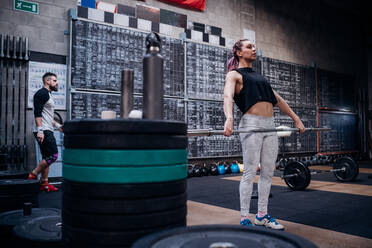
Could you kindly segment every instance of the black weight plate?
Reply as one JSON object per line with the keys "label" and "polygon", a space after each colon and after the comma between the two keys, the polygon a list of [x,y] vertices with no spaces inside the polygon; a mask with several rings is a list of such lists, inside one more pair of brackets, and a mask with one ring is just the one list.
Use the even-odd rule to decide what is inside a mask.
{"label": "black weight plate", "polygon": [[152,198],[131,200],[121,199],[94,199],[90,198],[74,197],[67,194],[63,194],[63,209],[79,212],[91,213],[104,214],[138,214],[155,212],[164,211],[175,208],[184,206],[187,200],[187,196],[186,191],[185,193],[178,195],[164,197],[158,198]]}
{"label": "black weight plate", "polygon": [[113,184],[91,183],[75,182],[64,179],[62,189],[63,187],[63,192],[72,196],[81,197],[92,198],[99,199],[97,198],[114,199],[137,199],[150,198],[174,195],[181,194],[185,192],[187,187],[187,182],[185,179],[181,180],[163,182],[155,183],[143,183],[121,184]]}
{"label": "black weight plate", "polygon": [[36,194],[40,192],[40,182],[37,180],[17,179],[2,179],[4,180],[0,180],[0,195],[5,194],[23,194],[36,193]]}
{"label": "black weight plate", "polygon": [[51,208],[33,208],[30,215],[24,215],[24,213],[23,209],[6,212],[0,214],[0,229],[3,230],[10,230],[15,226],[23,222],[34,218],[46,216],[52,216],[61,215],[61,211],[59,209]]}
{"label": "black weight plate", "polygon": [[288,178],[284,178],[285,182],[290,189],[295,190],[303,190],[307,188],[310,183],[311,179],[311,175],[309,170],[308,167],[301,162],[297,161],[293,161],[295,162],[291,162],[286,165],[283,172],[283,176],[285,176],[293,174],[298,174],[298,176],[296,176]]}
{"label": "black weight plate", "polygon": [[151,213],[141,214],[125,215],[95,214],[76,212],[69,211],[65,209],[62,210],[62,219],[64,223],[70,226],[76,227],[89,228],[95,227],[104,230],[141,230],[145,228],[154,228],[160,226],[164,226],[172,224],[177,223],[185,219],[187,210],[186,209],[186,203],[185,206],[175,209],[166,211]]}
{"label": "black weight plate", "polygon": [[62,230],[62,236],[63,240],[67,245],[69,247],[77,246],[81,247],[104,246],[130,246],[133,242],[142,237],[149,234],[173,228],[186,226],[186,219],[171,225],[156,228],[148,229],[143,229],[135,231],[117,231],[97,230],[93,230],[71,227],[65,224],[63,225]]}
{"label": "black weight plate", "polygon": [[[209,247],[242,247],[263,248],[267,247],[288,248],[316,248],[317,246],[309,241],[295,235],[285,232],[270,230],[265,228],[249,227],[244,227],[228,225],[207,225],[205,226],[198,226],[177,228],[148,235],[140,239],[133,244],[132,248],[151,248],[170,247],[174,248]],[[224,243],[224,245],[216,245]]]}
{"label": "black weight plate", "polygon": [[358,176],[359,172],[359,165],[350,157],[346,156],[338,159],[335,162],[333,169],[340,169],[345,168],[345,171],[333,171],[334,175],[338,181],[343,181],[347,182],[348,181],[352,181]]}
{"label": "black weight plate", "polygon": [[70,134],[68,135],[64,135],[64,145],[66,148],[79,149],[186,149],[188,145],[187,140],[187,136],[172,136],[168,135],[144,134],[95,134]]}
{"label": "black weight plate", "polygon": [[66,121],[63,127],[64,134],[106,134],[111,133],[120,134],[156,134],[179,135],[187,135],[187,123],[177,121],[161,120],[135,119],[116,119],[112,120],[92,119],[77,119],[75,120]]}
{"label": "black weight plate", "polygon": [[42,217],[33,218],[18,225],[14,227],[13,231],[16,237],[18,238],[17,243],[19,245],[25,245],[25,247],[62,247],[62,224],[60,216],[46,216]]}
{"label": "black weight plate", "polygon": [[0,180],[7,179],[27,179],[29,173],[25,171],[0,171]]}

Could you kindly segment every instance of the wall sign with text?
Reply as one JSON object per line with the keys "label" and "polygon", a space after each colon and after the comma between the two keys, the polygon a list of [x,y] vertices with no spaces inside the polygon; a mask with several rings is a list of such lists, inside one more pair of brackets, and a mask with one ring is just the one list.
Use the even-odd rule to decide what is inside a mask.
{"label": "wall sign with text", "polygon": [[52,92],[53,99],[55,103],[55,110],[66,110],[66,84],[67,70],[67,66],[63,64],[47,63],[29,61],[29,66],[28,89],[28,108],[33,108],[33,96],[37,91],[43,87],[42,76],[47,72],[51,72],[57,74],[58,86],[58,92]]}

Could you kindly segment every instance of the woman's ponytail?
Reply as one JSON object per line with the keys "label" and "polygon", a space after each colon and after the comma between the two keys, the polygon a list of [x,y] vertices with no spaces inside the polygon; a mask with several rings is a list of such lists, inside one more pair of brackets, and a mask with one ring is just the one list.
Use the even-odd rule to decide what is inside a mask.
{"label": "woman's ponytail", "polygon": [[227,72],[228,72],[237,68],[239,63],[235,57],[236,56],[234,56],[230,58],[227,64]]}
{"label": "woman's ponytail", "polygon": [[242,42],[247,40],[249,39],[241,39],[243,40],[238,40],[234,45],[232,49],[233,57],[230,58],[227,64],[227,72],[228,72],[237,68],[238,68],[239,62],[239,58],[236,53],[239,49],[240,52],[242,46]]}

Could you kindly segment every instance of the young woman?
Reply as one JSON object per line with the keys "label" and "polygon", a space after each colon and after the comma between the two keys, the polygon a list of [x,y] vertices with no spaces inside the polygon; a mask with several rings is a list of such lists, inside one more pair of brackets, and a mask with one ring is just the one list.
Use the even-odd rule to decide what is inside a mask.
{"label": "young woman", "polygon": [[[252,69],[252,62],[256,60],[256,50],[254,44],[247,39],[243,39],[236,42],[233,47],[233,57],[229,60],[228,65],[224,91],[224,111],[226,119],[224,127],[224,136],[230,136],[233,131],[233,101],[243,114],[238,129],[247,131],[259,128],[274,128],[273,107],[276,106],[283,112],[293,119],[296,127],[301,132],[305,131],[304,125],[300,119],[292,110],[285,101],[271,87],[267,79]],[[271,185],[273,175],[278,152],[278,138],[276,132],[257,133],[249,132],[240,134],[244,165],[244,169],[239,189],[240,193],[241,219],[240,225],[252,226],[252,222],[248,219],[253,183],[256,174],[257,166],[261,163],[261,169],[258,184],[258,212],[255,217],[254,221],[255,225],[261,225],[275,229],[284,229],[284,227],[268,214],[267,208]]]}

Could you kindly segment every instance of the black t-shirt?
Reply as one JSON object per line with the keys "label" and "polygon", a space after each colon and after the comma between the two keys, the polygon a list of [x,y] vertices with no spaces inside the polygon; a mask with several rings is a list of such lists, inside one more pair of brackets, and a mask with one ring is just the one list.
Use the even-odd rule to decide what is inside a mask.
{"label": "black t-shirt", "polygon": [[277,103],[277,100],[272,89],[270,84],[265,77],[258,73],[254,71],[249,66],[245,68],[239,68],[234,70],[238,72],[242,75],[243,81],[243,87],[239,94],[234,94],[234,100],[236,104],[242,113],[246,113],[252,106],[258,102],[269,102],[273,104],[274,107]]}
{"label": "black t-shirt", "polygon": [[[34,112],[34,116],[35,118],[40,117],[42,118],[42,126],[43,130],[47,130],[54,131],[53,123],[54,121],[54,102],[49,91],[45,88],[43,87],[36,92],[33,98]],[[33,127],[33,132],[37,132],[35,121]]]}

